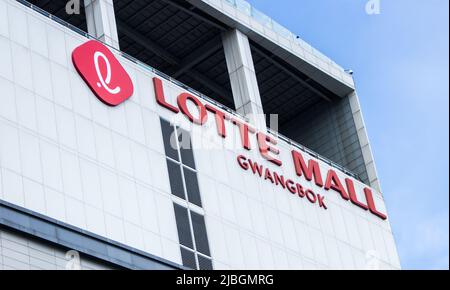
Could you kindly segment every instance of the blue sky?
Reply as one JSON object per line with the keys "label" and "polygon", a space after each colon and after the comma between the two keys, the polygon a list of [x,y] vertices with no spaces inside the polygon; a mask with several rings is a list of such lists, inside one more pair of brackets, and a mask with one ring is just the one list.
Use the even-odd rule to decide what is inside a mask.
{"label": "blue sky", "polygon": [[354,76],[375,158],[403,269],[449,269],[449,77],[448,0],[380,0],[380,15],[367,15],[365,8],[367,0],[252,0],[251,4],[294,32],[342,66],[354,70]]}

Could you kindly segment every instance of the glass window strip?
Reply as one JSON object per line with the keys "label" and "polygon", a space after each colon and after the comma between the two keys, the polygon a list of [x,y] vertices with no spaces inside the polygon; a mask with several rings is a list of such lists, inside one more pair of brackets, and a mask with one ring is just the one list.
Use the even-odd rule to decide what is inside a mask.
{"label": "glass window strip", "polygon": [[[177,126],[173,126],[167,121],[160,117],[163,134],[163,139],[165,139],[166,159],[167,161],[170,179],[170,171],[169,167],[178,166],[181,172],[181,176],[183,191],[183,195],[173,193],[172,182],[176,177],[170,180],[175,214],[180,243],[180,248],[183,265],[196,269],[204,269],[206,270],[213,269],[210,253],[203,210],[201,203],[201,198],[196,167],[195,166],[195,160],[192,148],[192,142],[190,132],[180,128]],[[180,141],[178,135],[178,130],[189,137],[189,151],[184,151],[184,157],[182,157],[182,152],[180,148]],[[195,178],[195,182],[190,183],[191,199],[189,197],[185,175],[186,170],[191,178]],[[170,143],[171,136],[176,136],[178,137],[174,139],[176,143],[176,150],[171,146],[166,150],[166,145]],[[185,232],[186,228],[186,219],[185,212],[187,212],[189,234]],[[174,186],[179,193],[180,190],[180,184]],[[191,253],[194,253],[195,263],[195,268],[193,260]],[[196,226],[194,230],[194,222],[191,216],[194,216]],[[197,250],[197,244],[199,245],[201,252]],[[177,198],[181,199],[185,202],[178,201]],[[198,237],[199,242],[195,241]],[[168,134],[169,130],[172,133]]]}
{"label": "glass window strip", "polygon": [[196,249],[196,251],[204,254],[208,256],[210,256],[209,242],[208,241],[206,231],[206,226],[204,218],[204,216],[195,213],[191,211],[188,212],[191,216],[192,225],[192,229],[194,234],[194,241]]}
{"label": "glass window strip", "polygon": [[188,209],[179,205],[175,203],[174,204],[174,209],[176,221],[177,230],[180,244],[192,249],[195,250],[195,244],[193,240],[192,228]]}
{"label": "glass window strip", "polygon": [[185,167],[183,167],[183,173],[185,184],[186,195],[189,202],[194,204],[200,207],[202,207],[202,205],[199,186],[198,181],[197,172],[193,171],[192,170]]}
{"label": "glass window strip", "polygon": [[196,256],[195,252],[189,249],[184,247],[180,247],[181,255],[183,266],[185,266],[194,269],[199,269],[199,266],[198,259]]}
{"label": "glass window strip", "polygon": [[192,145],[192,138],[191,133],[179,127],[176,127],[179,147],[178,146],[180,153],[180,159],[183,164],[195,170],[196,169],[194,155]]}
{"label": "glass window strip", "polygon": [[[180,159],[178,147],[178,143],[177,138],[173,138],[175,132],[175,128],[167,121],[161,118],[160,118],[164,147],[166,156],[178,161]],[[172,138],[175,142],[175,144],[171,141]],[[172,145],[175,145],[176,145],[174,149]]]}
{"label": "glass window strip", "polygon": [[210,258],[205,258],[207,257],[202,256],[197,253],[196,257],[197,259],[198,265],[198,269],[201,270],[213,270],[213,266],[212,261]]}
{"label": "glass window strip", "polygon": [[186,200],[186,194],[184,178],[181,166],[178,162],[175,162],[167,158],[167,164],[171,193],[176,196],[185,200]]}

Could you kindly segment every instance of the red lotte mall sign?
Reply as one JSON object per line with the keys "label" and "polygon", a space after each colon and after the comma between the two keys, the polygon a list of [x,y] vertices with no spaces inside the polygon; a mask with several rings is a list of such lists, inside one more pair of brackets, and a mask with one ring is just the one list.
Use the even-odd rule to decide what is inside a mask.
{"label": "red lotte mall sign", "polygon": [[[134,90],[132,81],[128,74],[110,50],[99,42],[92,40],[77,47],[72,54],[72,60],[75,68],[97,98],[107,105],[116,106],[122,103],[132,96]],[[156,101],[159,105],[176,114],[181,113],[193,123],[201,126],[208,122],[208,112],[213,114],[218,135],[222,138],[227,138],[227,133],[225,127],[226,122],[231,122],[240,133],[242,147],[248,150],[253,150],[250,141],[251,136],[255,136],[257,145],[262,158],[274,164],[279,167],[283,166],[283,162],[278,158],[280,151],[277,147],[277,140],[273,137],[257,130],[247,123],[237,119],[225,112],[208,104],[203,104],[200,99],[186,92],[177,95],[177,104],[170,104],[166,100],[161,79],[154,77],[153,82]],[[384,220],[386,215],[377,210],[371,189],[366,186],[363,190],[365,201],[359,200],[355,191],[354,180],[349,177],[342,180],[332,168],[322,173],[318,161],[313,158],[306,159],[301,152],[292,149],[291,153],[296,175],[314,183],[326,191],[335,191],[343,200],[348,201]],[[327,206],[323,195],[314,193],[311,189],[305,188],[298,183],[249,159],[243,155],[239,155],[236,160],[241,168],[277,186],[281,186],[285,190],[326,210]],[[195,112],[190,108],[195,108]]]}

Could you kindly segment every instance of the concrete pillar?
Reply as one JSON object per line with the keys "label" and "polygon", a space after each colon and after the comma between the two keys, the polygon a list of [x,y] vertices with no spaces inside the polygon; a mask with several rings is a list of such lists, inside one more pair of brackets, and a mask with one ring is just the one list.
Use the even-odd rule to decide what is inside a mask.
{"label": "concrete pillar", "polygon": [[234,29],[223,33],[222,37],[226,61],[230,79],[234,101],[237,112],[249,118],[251,123],[260,130],[266,130],[266,124],[259,90],[253,61],[249,41],[246,35],[236,29]]}
{"label": "concrete pillar", "polygon": [[84,0],[85,11],[88,30],[88,33],[92,35],[100,40],[105,43],[119,50],[119,42],[116,22],[113,3],[113,0]]}
{"label": "concrete pillar", "polygon": [[361,148],[366,169],[368,176],[370,186],[376,189],[381,192],[381,187],[378,176],[371,148],[366,129],[362,113],[358,96],[355,91],[348,96],[358,136],[359,141]]}

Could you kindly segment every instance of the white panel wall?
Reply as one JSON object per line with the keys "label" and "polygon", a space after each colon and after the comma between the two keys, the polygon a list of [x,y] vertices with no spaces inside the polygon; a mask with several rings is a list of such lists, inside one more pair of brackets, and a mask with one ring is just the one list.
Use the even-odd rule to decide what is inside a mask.
{"label": "white panel wall", "polygon": [[[262,159],[256,147],[255,138],[251,139],[253,150],[244,152],[240,145],[239,136],[232,124],[227,124],[228,137],[224,140],[217,135],[212,114],[206,126],[191,127],[187,119],[155,104],[152,80],[153,74],[119,57],[133,81],[136,93],[127,101],[115,108],[106,106],[94,96],[76,72],[70,60],[72,50],[87,40],[58,24],[12,1],[0,0],[0,104],[0,199],[16,204],[180,264],[181,259],[159,120],[160,116],[169,120],[178,120],[179,125],[192,131],[194,150],[209,240],[214,266],[218,269],[242,268],[317,269],[342,268],[366,268],[375,263],[379,268],[400,268],[399,262],[389,223],[378,218],[343,200],[334,192],[325,193],[328,207],[326,211],[240,168],[236,161],[236,155],[242,154],[291,178],[296,178],[289,145],[279,142],[284,167],[276,168]],[[164,89],[169,103],[175,104],[175,98],[183,89],[164,80]],[[301,178],[295,180],[319,193],[323,191]],[[375,196],[378,208],[385,213],[382,197],[378,192]],[[329,166],[321,163],[321,170],[325,173]],[[361,192],[363,184],[356,184],[357,191]]]}
{"label": "white panel wall", "polygon": [[[126,62],[127,71],[133,76],[136,93],[126,105],[115,108],[108,108],[95,98],[73,67],[71,60],[71,51],[86,40],[77,34],[13,1],[1,0],[0,5],[1,20],[0,41],[0,145],[0,198],[89,231],[181,264],[178,240],[165,162],[158,117],[152,95],[151,76],[138,73]],[[148,99],[138,99],[141,94]]]}
{"label": "white panel wall", "polygon": [[110,265],[97,260],[78,255],[74,256],[72,253],[45,243],[36,239],[31,239],[27,237],[8,230],[0,230],[0,270],[67,270],[71,269],[90,270],[109,270],[114,269]]}

